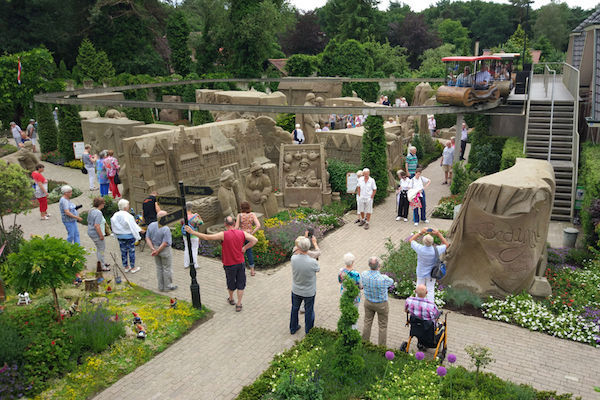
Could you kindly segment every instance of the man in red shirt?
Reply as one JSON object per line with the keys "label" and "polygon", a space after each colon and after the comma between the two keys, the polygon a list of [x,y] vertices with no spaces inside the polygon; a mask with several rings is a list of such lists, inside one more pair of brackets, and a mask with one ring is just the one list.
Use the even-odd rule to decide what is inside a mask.
{"label": "man in red shirt", "polygon": [[[228,216],[224,219],[225,231],[210,235],[194,231],[189,225],[184,228],[188,234],[197,236],[202,240],[218,240],[222,242],[222,261],[226,276],[227,286],[229,294],[228,300],[229,304],[236,305],[236,312],[242,311],[242,298],[246,283],[245,264],[244,252],[256,244],[258,240],[252,235],[244,231],[235,228],[235,218]],[[237,288],[237,304],[233,298],[233,293]],[[245,241],[249,242],[244,246]]]}

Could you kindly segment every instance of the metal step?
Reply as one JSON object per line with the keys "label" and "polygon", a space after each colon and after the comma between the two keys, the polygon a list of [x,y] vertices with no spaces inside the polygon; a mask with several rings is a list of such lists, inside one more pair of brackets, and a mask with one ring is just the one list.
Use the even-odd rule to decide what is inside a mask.
{"label": "metal step", "polygon": [[[534,111],[530,110],[529,116],[532,117],[545,117],[550,118],[550,111]],[[563,112],[565,111],[558,112],[555,110],[554,114],[554,118],[573,118],[574,114],[573,112]]]}
{"label": "metal step", "polygon": [[569,215],[560,215],[552,213],[551,216],[551,220],[556,221],[571,221],[570,213]]}
{"label": "metal step", "polygon": [[[534,116],[530,115],[529,119],[529,123],[550,123],[550,116]],[[553,124],[568,124],[572,125],[573,121],[573,117],[560,117],[554,116],[553,120]]]}
{"label": "metal step", "polygon": [[[550,103],[536,103],[530,102],[530,110],[535,111],[549,111],[553,108]],[[573,111],[574,107],[573,103],[558,103],[560,104],[555,103],[554,108],[554,112],[566,112]]]}
{"label": "metal step", "polygon": [[570,190],[572,183],[572,179],[564,178],[556,178],[555,176],[555,181],[558,189],[559,186],[568,187]]}
{"label": "metal step", "polygon": [[[549,135],[549,130],[544,128],[532,128],[528,129],[528,138],[530,134],[536,134]],[[554,130],[553,128],[553,136],[572,137],[572,130]]]}
{"label": "metal step", "polygon": [[[571,156],[570,154],[568,155],[554,154],[552,155],[551,156],[551,160],[558,161],[569,161],[571,160]],[[525,154],[527,154],[527,158],[532,158],[536,159],[547,160],[547,152],[545,153],[529,153],[529,152]]]}
{"label": "metal step", "polygon": [[[530,134],[526,137],[528,138],[528,142],[533,141],[539,140],[542,141],[548,141],[549,139],[549,134]],[[570,136],[560,135],[555,135],[553,131],[553,143],[556,142],[567,143],[572,144],[572,139]]]}
{"label": "metal step", "polygon": [[[538,153],[548,153],[548,146],[530,146],[528,142],[526,149],[527,153],[531,152]],[[562,155],[566,154],[571,155],[572,152],[570,148],[567,148],[553,147],[551,151],[552,156],[553,155]]]}
{"label": "metal step", "polygon": [[571,193],[569,192],[570,193],[555,192],[555,197],[554,195],[555,200],[564,200],[571,201]]}
{"label": "metal step", "polygon": [[[553,129],[553,134],[555,130],[556,131],[561,130],[568,131],[572,131],[573,127],[573,126],[572,122],[571,124],[553,123],[552,127]],[[529,128],[532,129],[550,129],[550,123],[548,122],[531,122],[530,120],[529,124]]]}
{"label": "metal step", "polygon": [[[528,140],[527,142],[527,146],[549,146],[549,136],[542,139],[532,140]],[[569,141],[562,141],[556,140],[553,136],[552,144],[552,148],[566,148],[571,149],[573,144]]]}

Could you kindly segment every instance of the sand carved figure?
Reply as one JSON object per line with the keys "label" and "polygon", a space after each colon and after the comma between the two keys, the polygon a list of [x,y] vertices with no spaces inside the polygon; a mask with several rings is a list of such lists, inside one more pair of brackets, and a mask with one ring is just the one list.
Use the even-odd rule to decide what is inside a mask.
{"label": "sand carved figure", "polygon": [[251,203],[252,209],[256,212],[264,213],[265,218],[270,218],[278,212],[277,201],[273,193],[271,180],[267,174],[265,174],[262,166],[256,162],[253,162],[250,167],[250,174],[246,178],[246,188],[245,192],[247,200]]}
{"label": "sand carved figure", "polygon": [[35,171],[35,166],[41,162],[32,150],[33,145],[32,145],[31,141],[27,141],[22,144],[16,154],[16,157],[21,167],[30,172]]}
{"label": "sand carved figure", "polygon": [[325,159],[327,159],[323,144],[309,144],[295,145],[282,145],[280,160],[280,186],[283,190],[284,198],[284,205],[287,207],[298,207],[304,204],[319,210],[322,206],[331,202],[331,189],[329,185]]}
{"label": "sand carved figure", "polygon": [[235,217],[237,216],[239,208],[239,182],[235,178],[234,174],[231,170],[227,169],[221,174],[220,181],[220,186],[218,192],[218,198],[221,209],[222,217],[230,216]]}
{"label": "sand carved figure", "polygon": [[296,176],[295,185],[293,186],[302,187],[317,187],[321,185],[317,177],[315,170],[310,168],[311,164],[308,158],[303,157],[300,162],[297,170],[295,176]]}
{"label": "sand carved figure", "polygon": [[544,268],[544,256],[555,187],[553,169],[547,161],[519,158],[512,168],[480,178],[469,186],[460,212],[450,230],[450,247],[446,257],[447,273],[442,282],[457,287],[467,288],[480,294],[505,295],[528,290],[534,295],[538,295],[542,292],[548,294],[549,285],[543,276]]}
{"label": "sand carved figure", "polygon": [[[317,143],[315,124],[318,123],[318,118],[311,114],[297,114],[296,118],[296,122],[300,124],[305,136],[305,144]],[[305,101],[303,105],[309,107],[313,107],[317,105],[314,93],[307,93],[306,96]]]}

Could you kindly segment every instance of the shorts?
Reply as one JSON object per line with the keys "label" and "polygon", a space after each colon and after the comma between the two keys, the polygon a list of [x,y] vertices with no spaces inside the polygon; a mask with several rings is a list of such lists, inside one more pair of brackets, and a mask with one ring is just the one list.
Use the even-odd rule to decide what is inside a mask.
{"label": "shorts", "polygon": [[226,277],[227,286],[228,290],[244,290],[246,285],[245,263],[238,264],[229,266],[224,266]]}
{"label": "shorts", "polygon": [[358,212],[370,214],[373,212],[373,199],[369,197],[368,198],[360,197],[357,206]]}
{"label": "shorts", "polygon": [[446,172],[451,172],[452,170],[452,165],[442,165],[443,171]]}

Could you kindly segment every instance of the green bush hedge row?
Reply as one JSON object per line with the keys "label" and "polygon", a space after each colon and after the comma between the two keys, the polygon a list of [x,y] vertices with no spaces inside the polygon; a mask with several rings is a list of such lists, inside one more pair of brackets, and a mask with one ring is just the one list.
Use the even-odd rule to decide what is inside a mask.
{"label": "green bush hedge row", "polygon": [[591,205],[595,200],[600,199],[600,145],[594,145],[590,143],[585,143],[581,153],[579,182],[585,187],[585,192],[582,206],[581,215],[582,223],[586,237],[586,241],[588,245],[594,246],[598,247],[598,235],[596,231],[590,210]]}
{"label": "green bush hedge row", "polygon": [[511,167],[515,164],[517,158],[522,158],[526,157],[523,151],[523,147],[524,143],[520,138],[514,137],[510,137],[505,143],[502,152],[501,160],[500,165],[500,171]]}

